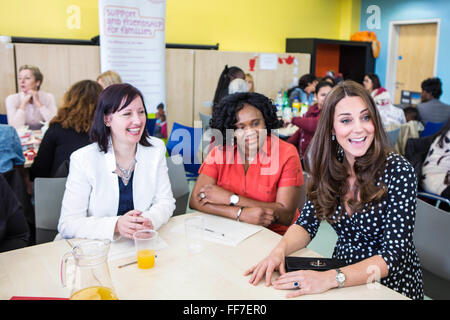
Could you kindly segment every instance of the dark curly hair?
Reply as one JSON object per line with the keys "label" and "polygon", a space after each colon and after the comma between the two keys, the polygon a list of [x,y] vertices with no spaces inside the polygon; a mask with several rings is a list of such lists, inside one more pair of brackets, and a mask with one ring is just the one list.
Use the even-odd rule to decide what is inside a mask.
{"label": "dark curly hair", "polygon": [[434,98],[439,99],[439,98],[442,94],[442,83],[440,79],[441,78],[434,77],[436,78],[429,78],[425,80],[421,83],[421,89],[431,94]]}
{"label": "dark curly hair", "polygon": [[221,100],[217,108],[214,109],[210,123],[211,128],[219,130],[223,136],[223,141],[215,141],[216,144],[222,145],[231,143],[231,139],[227,139],[226,130],[229,129],[236,129],[235,125],[237,121],[237,113],[247,104],[252,106],[260,110],[263,116],[266,129],[270,135],[270,130],[279,128],[283,126],[283,121],[279,120],[276,113],[276,108],[270,99],[261,94],[252,92],[246,92],[244,93],[236,93],[227,96]]}

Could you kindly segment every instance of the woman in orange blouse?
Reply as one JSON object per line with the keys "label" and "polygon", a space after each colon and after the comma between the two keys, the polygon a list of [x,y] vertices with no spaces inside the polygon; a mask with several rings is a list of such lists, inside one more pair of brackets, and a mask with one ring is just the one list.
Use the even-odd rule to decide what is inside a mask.
{"label": "woman in orange blouse", "polygon": [[190,207],[197,210],[226,217],[240,221],[264,226],[278,233],[283,234],[299,215],[298,204],[300,193],[300,187],[303,183],[303,175],[298,152],[294,146],[281,140],[276,136],[271,134],[271,130],[282,126],[282,122],[277,119],[275,107],[269,99],[263,95],[256,93],[237,93],[228,96],[221,101],[219,107],[215,109],[211,124],[215,138],[216,146],[207,156],[199,171],[199,176],[192,192],[190,202]]}

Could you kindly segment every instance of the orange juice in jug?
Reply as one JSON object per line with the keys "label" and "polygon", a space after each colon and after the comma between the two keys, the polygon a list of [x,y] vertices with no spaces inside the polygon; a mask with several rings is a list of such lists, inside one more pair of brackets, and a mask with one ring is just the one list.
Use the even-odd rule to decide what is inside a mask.
{"label": "orange juice in jug", "polygon": [[85,288],[76,292],[72,295],[70,299],[73,300],[118,300],[117,296],[113,290],[111,288],[99,286],[95,286],[91,287]]}

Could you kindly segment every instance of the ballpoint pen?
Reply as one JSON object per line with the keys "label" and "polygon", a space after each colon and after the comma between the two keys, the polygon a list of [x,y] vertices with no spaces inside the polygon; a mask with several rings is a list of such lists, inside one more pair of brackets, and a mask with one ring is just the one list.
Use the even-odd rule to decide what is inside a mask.
{"label": "ballpoint pen", "polygon": [[[132,261],[132,262],[117,266],[119,267],[117,268],[122,268],[130,265],[137,264],[137,261]],[[155,255],[155,258],[157,258],[157,255]]]}
{"label": "ballpoint pen", "polygon": [[205,232],[206,231],[219,235],[223,237],[225,237],[225,234],[220,232],[215,231],[207,228],[205,228]]}

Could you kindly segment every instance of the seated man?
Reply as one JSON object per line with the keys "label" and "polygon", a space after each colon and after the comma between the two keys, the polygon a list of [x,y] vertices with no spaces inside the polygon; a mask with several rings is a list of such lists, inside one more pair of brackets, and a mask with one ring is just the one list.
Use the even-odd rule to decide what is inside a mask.
{"label": "seated man", "polygon": [[442,81],[438,78],[430,78],[423,81],[421,85],[422,89],[421,96],[421,103],[417,106],[421,120],[424,125],[428,122],[445,122],[450,116],[450,106],[441,102],[439,98],[442,94]]}

